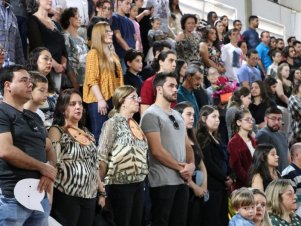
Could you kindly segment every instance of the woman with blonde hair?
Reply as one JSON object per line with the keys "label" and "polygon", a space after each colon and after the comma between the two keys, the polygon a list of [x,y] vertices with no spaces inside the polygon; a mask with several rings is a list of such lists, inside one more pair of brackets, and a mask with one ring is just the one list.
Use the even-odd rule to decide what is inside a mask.
{"label": "woman with blonde hair", "polygon": [[94,27],[92,31],[91,48],[87,55],[86,62],[86,68],[85,79],[83,87],[83,101],[88,104],[88,113],[90,121],[90,127],[91,131],[95,137],[96,141],[98,141],[99,135],[103,124],[108,118],[108,112],[112,107],[112,96],[116,88],[123,85],[123,77],[119,59],[114,50],[112,44],[112,39],[113,33],[108,22],[99,22]]}
{"label": "woman with blonde hair", "polygon": [[271,220],[273,226],[278,226],[301,225],[301,218],[293,212],[297,209],[297,197],[293,188],[291,184],[290,180],[284,179],[279,179],[271,182],[268,186],[266,190],[267,203],[267,207]]}
{"label": "woman with blonde hair", "polygon": [[114,108],[110,113],[111,118],[104,124],[99,142],[99,147],[101,163],[100,164],[101,178],[104,180],[108,194],[108,198],[111,204],[115,222],[117,226],[140,226],[142,222],[144,198],[144,182],[145,178],[148,173],[147,156],[148,144],[145,136],[138,124],[134,121],[132,117],[139,109],[140,97],[138,96],[134,87],[126,85],[117,88],[113,95],[112,100]]}
{"label": "woman with blonde hair", "polygon": [[269,216],[267,211],[266,206],[267,201],[266,196],[264,192],[258,189],[253,189],[251,190],[254,196],[255,202],[255,207],[256,213],[254,219],[253,217],[254,226],[272,226]]}

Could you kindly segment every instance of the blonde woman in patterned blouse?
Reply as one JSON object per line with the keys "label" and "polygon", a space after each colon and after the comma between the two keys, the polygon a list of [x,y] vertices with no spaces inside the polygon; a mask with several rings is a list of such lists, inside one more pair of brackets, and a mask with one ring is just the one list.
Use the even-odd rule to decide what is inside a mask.
{"label": "blonde woman in patterned blouse", "polygon": [[101,21],[94,25],[92,32],[91,49],[88,53],[86,59],[86,68],[85,79],[83,87],[83,101],[88,104],[88,113],[90,121],[90,128],[95,137],[96,141],[98,141],[103,123],[108,119],[108,114],[107,114],[112,107],[112,96],[116,88],[123,85],[123,75],[119,59],[114,50],[112,43],[112,39],[113,33],[108,22]]}
{"label": "blonde woman in patterned blouse", "polygon": [[99,142],[99,147],[101,162],[101,176],[105,183],[108,197],[112,207],[115,222],[117,226],[140,226],[142,221],[144,188],[144,179],[148,173],[147,156],[148,145],[144,134],[136,122],[132,118],[133,114],[138,112],[140,99],[137,94],[135,88],[131,86],[122,86],[117,89],[113,95],[112,99],[114,108],[110,115],[114,115],[104,124]]}
{"label": "blonde woman in patterned blouse", "polygon": [[79,92],[75,89],[65,89],[59,96],[54,114],[53,126],[49,129],[49,136],[55,149],[57,157],[57,167],[58,173],[54,185],[53,202],[51,215],[60,223],[65,226],[92,226],[95,211],[96,201],[104,205],[104,197],[100,197],[97,201],[97,192],[104,192],[104,189],[100,181],[99,172],[100,157],[93,137],[83,125],[83,110],[82,99]]}

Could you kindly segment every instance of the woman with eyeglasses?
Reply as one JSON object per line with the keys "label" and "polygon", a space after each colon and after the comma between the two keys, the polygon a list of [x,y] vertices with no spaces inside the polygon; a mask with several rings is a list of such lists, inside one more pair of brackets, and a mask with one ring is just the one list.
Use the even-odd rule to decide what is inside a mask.
{"label": "woman with eyeglasses", "polygon": [[232,139],[231,138],[233,135],[234,134],[232,130],[232,124],[235,114],[241,110],[248,109],[249,106],[251,102],[251,94],[249,89],[245,87],[241,87],[241,88],[233,92],[232,96],[228,104],[227,110],[226,113],[226,119],[225,117],[228,135],[228,139]]}
{"label": "woman with eyeglasses", "polygon": [[256,148],[253,156],[253,160],[252,164],[250,168],[249,175],[250,184],[252,188],[256,188],[264,192],[266,188],[270,182],[276,179],[280,178],[280,174],[277,170],[278,165],[279,157],[277,154],[276,150],[273,145],[267,144],[259,144]]}
{"label": "woman with eyeglasses", "polygon": [[204,161],[207,171],[207,185],[210,197],[208,201],[206,202],[204,212],[204,225],[208,225],[221,226],[228,225],[228,202],[227,191],[231,188],[233,181],[229,175],[230,173],[228,162],[228,155],[225,147],[218,138],[217,133],[220,122],[218,110],[212,106],[206,105],[201,108],[199,118],[199,122],[197,132],[197,139],[204,156],[203,162]]}
{"label": "woman with eyeglasses", "polygon": [[112,100],[114,108],[110,113],[111,118],[104,124],[99,141],[99,148],[101,161],[100,165],[101,177],[104,181],[109,200],[112,208],[115,222],[117,226],[140,226],[142,222],[144,199],[144,179],[148,173],[147,156],[148,144],[145,136],[137,123],[132,118],[134,113],[138,112],[139,108],[140,97],[136,94],[136,89],[132,86],[125,85],[116,89],[112,97]]}
{"label": "woman with eyeglasses", "polygon": [[254,120],[250,112],[246,109],[239,111],[235,114],[232,124],[232,131],[233,135],[228,144],[229,158],[230,166],[233,171],[235,175],[235,180],[234,184],[233,189],[237,189],[242,187],[246,187],[248,182],[248,172],[250,167],[252,163],[252,157],[254,153],[256,145],[255,139],[251,135],[250,137],[250,133],[253,130]]}
{"label": "woman with eyeglasses", "polygon": [[119,59],[113,47],[113,43],[112,39],[113,33],[108,22],[99,22],[93,27],[92,36],[91,48],[86,57],[86,66],[85,79],[83,87],[83,100],[87,105],[90,125],[89,127],[95,138],[97,143],[98,141],[103,123],[108,119],[108,113],[112,108],[112,96],[114,92],[119,86],[123,85],[123,78],[121,66]]}
{"label": "woman with eyeglasses", "polygon": [[104,188],[100,180],[99,175],[100,157],[93,136],[83,125],[84,121],[83,108],[81,94],[75,89],[67,89],[62,91],[58,99],[54,114],[54,120],[53,125],[49,131],[49,137],[56,152],[57,160],[57,167],[58,173],[54,184],[53,201],[52,210],[51,214],[60,224],[65,225],[92,226],[95,212],[96,203],[104,205],[104,196],[97,197],[97,193],[104,194]]}
{"label": "woman with eyeglasses", "polygon": [[301,225],[301,218],[293,212],[297,209],[297,197],[293,188],[291,184],[290,180],[283,179],[279,179],[271,182],[268,186],[266,190],[267,203],[267,207],[271,221],[273,226],[282,226]]}
{"label": "woman with eyeglasses", "polygon": [[82,91],[83,81],[84,83],[85,69],[86,57],[88,50],[85,40],[79,35],[78,30],[81,25],[80,15],[79,17],[78,9],[73,7],[65,9],[61,15],[60,21],[61,25],[64,30],[63,34],[64,36],[66,48],[68,56],[68,60],[67,69],[69,77],[73,87]]}

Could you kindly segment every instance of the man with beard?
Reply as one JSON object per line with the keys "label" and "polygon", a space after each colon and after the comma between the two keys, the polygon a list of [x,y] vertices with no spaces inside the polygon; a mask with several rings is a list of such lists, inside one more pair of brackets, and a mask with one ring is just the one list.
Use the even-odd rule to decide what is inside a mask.
{"label": "man with beard", "polygon": [[258,132],[256,136],[256,140],[257,144],[261,144],[266,143],[273,145],[276,148],[277,154],[279,157],[279,161],[278,170],[281,172],[288,166],[290,157],[288,143],[288,139],[284,133],[280,131],[280,130],[282,123],[282,111],[276,107],[271,107],[266,110],[265,114],[265,118],[266,126],[258,131]]}
{"label": "man with beard", "polygon": [[181,226],[186,225],[187,212],[189,192],[186,182],[191,180],[192,174],[195,168],[193,152],[187,137],[185,124],[180,114],[171,108],[171,103],[177,100],[177,82],[175,76],[169,72],[162,72],[157,74],[153,82],[153,86],[156,93],[156,98],[155,103],[146,110],[141,120],[141,127],[147,138],[150,150],[149,159],[149,173],[148,177],[150,185],[150,195],[152,206],[152,226]]}

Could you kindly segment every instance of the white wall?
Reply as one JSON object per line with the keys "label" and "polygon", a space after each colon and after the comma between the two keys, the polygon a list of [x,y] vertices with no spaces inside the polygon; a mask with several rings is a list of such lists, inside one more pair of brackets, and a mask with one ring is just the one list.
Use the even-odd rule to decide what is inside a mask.
{"label": "white wall", "polygon": [[[252,3],[252,9],[251,13],[258,16],[262,19],[262,23],[259,26],[259,31],[264,30],[272,30],[276,36],[283,36],[285,39],[291,35],[295,35],[301,41],[301,30],[297,28],[301,28],[301,13],[297,13],[285,7],[280,6],[276,4],[266,0],[252,0],[251,5]],[[243,31],[247,26],[246,22],[248,16],[245,15],[245,7],[249,0],[205,0],[205,7],[208,7],[213,4],[219,16],[223,15],[219,8],[224,8],[219,6],[223,4],[233,8],[237,9],[237,17],[232,19],[240,19],[243,23]],[[204,0],[180,0],[181,5],[185,12],[197,13],[202,17],[203,4]]]}

